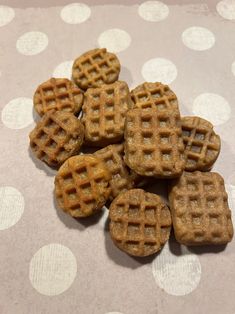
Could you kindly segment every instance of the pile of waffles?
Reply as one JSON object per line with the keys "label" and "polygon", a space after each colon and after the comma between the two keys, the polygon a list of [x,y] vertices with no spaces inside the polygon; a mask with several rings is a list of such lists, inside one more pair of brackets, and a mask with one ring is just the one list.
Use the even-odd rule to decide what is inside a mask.
{"label": "pile of waffles", "polygon": [[[213,125],[208,121],[196,116],[181,117],[177,97],[170,87],[159,82],[145,82],[130,91],[126,82],[118,80],[121,64],[116,56],[105,49],[94,49],[83,54],[75,60],[72,69],[72,81],[65,78],[52,78],[40,85],[34,95],[34,107],[41,118],[30,134],[30,146],[36,157],[58,170],[55,179],[55,194],[59,207],[73,217],[80,218],[91,216],[102,210],[105,204],[109,209],[109,231],[114,244],[120,249],[133,256],[147,256],[158,252],[169,238],[172,227],[177,241],[185,245],[219,245],[229,243],[233,236],[233,225],[223,178],[217,173],[210,171],[220,152],[220,138],[213,129]],[[143,189],[146,183],[167,179],[169,205],[159,195],[147,192]],[[83,153],[82,148],[93,147],[93,153]]]}

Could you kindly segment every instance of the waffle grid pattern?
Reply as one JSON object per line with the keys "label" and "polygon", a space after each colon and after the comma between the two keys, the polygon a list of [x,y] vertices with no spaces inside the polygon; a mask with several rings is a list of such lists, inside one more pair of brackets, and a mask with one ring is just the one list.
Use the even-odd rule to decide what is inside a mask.
{"label": "waffle grid pattern", "polygon": [[131,92],[131,97],[134,104],[134,107],[136,107],[144,109],[158,109],[159,111],[168,110],[172,110],[172,108],[178,108],[178,101],[176,96],[172,90],[170,89],[168,85],[164,85],[160,83],[156,82],[157,83],[151,83],[145,82],[137,87],[133,90]]}
{"label": "waffle grid pattern", "polygon": [[89,89],[85,94],[85,98],[83,108],[83,115],[82,120],[85,126],[85,140],[90,144],[96,146],[103,146],[120,141],[123,137],[124,132],[125,116],[126,112],[132,105],[127,84],[124,82],[118,81],[113,84],[94,89]]}
{"label": "waffle grid pattern", "polygon": [[67,113],[56,111],[51,111],[44,115],[35,128],[30,134],[30,145],[32,149],[35,153],[37,157],[52,166],[57,166],[64,162],[68,158],[74,154],[78,152],[82,144],[84,135],[84,130],[83,126],[77,118],[71,113]]}
{"label": "waffle grid pattern", "polygon": [[111,193],[111,199],[115,198],[118,195],[122,192],[130,189],[133,187],[133,183],[132,176],[128,170],[128,169],[123,160],[124,151],[124,147],[123,144],[117,144],[113,145],[110,145],[100,150],[96,151],[95,155],[97,155],[106,165],[112,177],[110,181]]}
{"label": "waffle grid pattern", "polygon": [[85,155],[83,156],[78,156],[72,157],[65,162],[59,171],[55,181],[56,195],[59,203],[65,211],[69,211],[72,216],[77,217],[86,217],[101,209],[109,197],[110,189],[107,182],[110,180],[110,176],[100,159],[94,157],[89,155]]}
{"label": "waffle grid pattern", "polygon": [[163,204],[160,198],[156,195],[144,192],[143,190],[136,189],[134,190],[130,190],[122,194],[112,203],[109,216],[111,221],[110,228],[111,235],[117,246],[132,255],[145,256],[157,252],[166,241],[169,238],[171,226],[171,219],[170,212],[166,205]]}
{"label": "waffle grid pattern", "polygon": [[192,173],[188,173],[184,172],[176,185],[174,185],[170,195],[170,199],[175,236],[179,242],[187,245],[212,244],[221,244],[229,242],[233,235],[233,229],[231,219],[231,212],[228,207],[228,199],[223,180],[219,174],[210,172],[204,173],[197,171]]}
{"label": "waffle grid pattern", "polygon": [[126,120],[125,135],[126,142],[125,145],[125,160],[129,167],[141,175],[165,177],[173,177],[181,174],[184,168],[185,163],[183,154],[184,148],[181,136],[180,117],[178,110],[172,110],[169,112],[162,112],[162,113],[155,109],[143,110],[138,107],[127,112]]}
{"label": "waffle grid pattern", "polygon": [[95,49],[88,52],[76,59],[73,65],[73,78],[76,84],[85,90],[89,87],[98,87],[103,84],[108,84],[112,83],[117,80],[119,75],[120,69],[120,65],[119,61],[115,55],[111,53],[107,52],[105,48],[101,49]]}
{"label": "waffle grid pattern", "polygon": [[185,169],[189,171],[198,170],[209,170],[213,164],[216,160],[220,151],[220,139],[218,135],[217,136],[213,130],[213,127],[211,123],[201,118],[197,117],[183,117],[182,120],[182,135],[185,147],[186,167]]}
{"label": "waffle grid pattern", "polygon": [[40,85],[37,89],[34,96],[34,100],[35,108],[40,115],[42,115],[49,111],[54,109],[57,110],[71,112],[75,114],[78,113],[81,108],[83,99],[83,95],[79,88],[75,86],[72,82],[67,79],[57,79],[53,78]]}

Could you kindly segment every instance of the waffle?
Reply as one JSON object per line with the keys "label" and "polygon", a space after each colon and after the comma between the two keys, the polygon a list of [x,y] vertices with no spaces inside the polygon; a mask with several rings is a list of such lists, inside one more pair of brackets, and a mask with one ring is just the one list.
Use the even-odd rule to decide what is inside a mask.
{"label": "waffle", "polygon": [[172,216],[174,231],[177,241],[183,244],[188,245],[220,244],[224,244],[232,240],[233,234],[233,228],[231,218],[231,212],[228,206],[227,195],[225,190],[223,178],[217,173],[196,171],[194,172],[184,172],[182,176],[173,183],[169,195],[170,205]]}
{"label": "waffle", "polygon": [[124,148],[123,144],[113,144],[115,145],[110,145],[102,149],[95,152],[95,155],[99,157],[106,165],[112,176],[110,182],[111,192],[110,199],[113,199],[122,192],[130,189],[134,187],[133,175],[125,164],[123,158],[124,152]]}
{"label": "waffle", "polygon": [[135,108],[128,111],[126,115],[125,134],[124,132],[125,142],[125,161],[130,168],[140,175],[145,176],[154,176],[160,178],[171,178],[180,176],[184,168],[185,162],[183,153],[184,147],[181,135],[181,128],[180,117],[178,109],[165,111],[161,112],[156,109],[143,110],[139,108]]}
{"label": "waffle", "polygon": [[186,165],[185,170],[190,171],[200,170],[205,171],[210,169],[216,160],[219,154],[220,150],[220,138],[213,130],[213,125],[208,121],[198,117],[183,117],[181,121],[182,123],[182,135],[185,147],[185,151]]}
{"label": "waffle", "polygon": [[43,116],[29,136],[30,138],[30,145],[32,150],[39,159],[45,162],[49,165],[55,167],[60,165],[67,159],[73,155],[77,154],[83,142],[84,134],[84,128],[82,124],[72,113],[60,111],[49,111]]}
{"label": "waffle", "polygon": [[72,70],[72,76],[74,81],[81,89],[85,90],[90,87],[98,87],[104,84],[109,84],[115,82],[118,78],[120,70],[120,63],[116,55],[109,52],[104,48],[98,49],[91,50],[83,54],[77,58],[74,62]]}
{"label": "waffle", "polygon": [[127,111],[132,105],[128,87],[126,83],[121,81],[118,81],[109,85],[103,85],[102,87],[93,89],[88,89],[85,94],[83,109],[83,114],[82,121],[85,127],[85,143],[92,146],[104,147],[110,144],[116,143],[122,140],[124,132],[125,115]]}
{"label": "waffle", "polygon": [[63,78],[52,78],[47,81],[41,84],[37,89],[34,95],[34,99],[33,99],[35,111],[36,110],[41,117],[50,110],[57,110],[69,112],[76,114],[80,111],[82,105],[83,99],[83,95],[81,91],[74,83],[67,79]]}
{"label": "waffle", "polygon": [[108,183],[111,178],[110,174],[105,165],[100,159],[88,154],[86,155],[81,155],[72,157],[65,161],[65,162],[60,168],[55,179],[55,193],[59,206],[73,217],[86,217],[91,215],[102,209],[102,208],[109,197],[111,191]]}
{"label": "waffle", "polygon": [[162,245],[169,239],[171,227],[171,217],[169,209],[163,202],[160,197],[154,194],[145,192],[144,190],[138,189],[133,189],[122,193],[112,202],[109,212],[110,224],[110,231],[111,237],[117,247],[131,255],[138,256],[147,256],[155,253],[161,249]]}
{"label": "waffle", "polygon": [[133,183],[133,187],[136,188],[140,188],[145,186],[149,184],[151,184],[152,180],[154,183],[154,178],[146,177],[147,176],[142,176],[138,174],[134,171],[128,167],[128,168],[130,172],[131,179]]}
{"label": "waffle", "polygon": [[165,110],[178,109],[178,101],[176,96],[173,91],[169,88],[169,86],[158,82],[152,83],[146,82],[138,86],[133,90],[131,92],[131,97],[134,104],[134,107],[145,109],[155,108],[161,111]]}

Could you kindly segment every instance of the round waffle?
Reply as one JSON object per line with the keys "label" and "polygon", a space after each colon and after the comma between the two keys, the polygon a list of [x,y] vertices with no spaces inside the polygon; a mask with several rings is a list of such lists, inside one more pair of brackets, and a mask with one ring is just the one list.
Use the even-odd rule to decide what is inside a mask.
{"label": "round waffle", "polygon": [[82,121],[85,127],[85,144],[92,146],[104,147],[110,144],[117,143],[123,139],[124,131],[125,117],[127,110],[131,108],[132,104],[129,92],[129,89],[126,83],[122,81],[117,81],[117,82],[97,88],[89,88],[85,93]]}
{"label": "round waffle", "polygon": [[161,249],[161,248],[169,238],[171,227],[171,217],[169,209],[164,203],[159,196],[151,193],[148,193],[141,189],[134,189],[121,193],[112,203],[109,211],[110,225],[110,234],[112,239],[116,246],[130,255],[139,256],[147,256],[155,253]]}
{"label": "round waffle", "polygon": [[41,84],[37,89],[34,95],[33,101],[35,110],[37,111],[40,116],[42,116],[50,110],[57,110],[69,112],[76,114],[80,111],[82,105],[83,99],[83,95],[81,91],[74,83],[69,80],[65,78],[52,78],[47,81]]}
{"label": "round waffle", "polygon": [[74,62],[72,70],[72,76],[74,81],[81,89],[85,90],[90,87],[98,87],[104,84],[109,84],[115,82],[118,78],[120,70],[120,63],[116,55],[107,51],[104,47],[101,49],[94,49],[87,52],[78,57]]}
{"label": "round waffle", "polygon": [[233,236],[233,227],[231,219],[231,212],[228,206],[228,197],[225,188],[223,179],[218,173],[194,171],[196,172],[184,172],[182,176],[178,179],[173,181],[170,189],[169,198],[175,236],[178,242],[187,245],[226,244],[224,243],[230,242]]}
{"label": "round waffle", "polygon": [[220,150],[220,137],[215,133],[213,129],[213,125],[208,121],[199,117],[190,116],[188,117],[184,117],[181,119],[182,123],[182,137],[184,142],[185,148],[184,152],[186,160],[186,165],[185,170],[190,171],[200,170],[205,171],[211,169],[219,154]]}
{"label": "round waffle", "polygon": [[84,128],[82,124],[73,114],[69,112],[57,111],[48,111],[42,118],[31,132],[29,136],[30,138],[30,145],[32,150],[37,157],[51,166],[56,167],[60,165],[67,159],[73,155],[78,153],[83,142],[84,134]]}
{"label": "round waffle", "polygon": [[184,169],[185,164],[184,155],[184,147],[181,135],[182,134],[179,110],[175,109],[160,111],[155,108],[153,109],[144,110],[140,108],[129,109],[126,115],[125,130],[124,136],[125,138],[125,143],[124,147],[125,151],[125,161],[130,168],[134,170],[138,174],[144,176],[152,176],[160,178],[173,178],[181,175]]}
{"label": "round waffle", "polygon": [[134,104],[134,107],[145,109],[154,108],[159,110],[159,111],[172,109],[173,108],[178,109],[178,101],[176,96],[174,92],[170,89],[168,85],[165,85],[159,82],[146,82],[142,84],[141,84],[131,91],[131,97]]}
{"label": "round waffle", "polygon": [[59,206],[73,217],[86,217],[91,215],[102,209],[105,203],[108,199],[111,191],[109,185],[109,181],[111,176],[104,163],[97,157],[87,154],[89,155],[81,155],[72,157],[65,161],[65,162],[60,168],[55,179],[55,193]]}

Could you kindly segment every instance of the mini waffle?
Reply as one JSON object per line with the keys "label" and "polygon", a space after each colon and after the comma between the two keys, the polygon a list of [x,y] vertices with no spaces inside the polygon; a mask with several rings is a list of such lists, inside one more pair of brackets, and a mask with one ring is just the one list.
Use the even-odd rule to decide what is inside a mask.
{"label": "mini waffle", "polygon": [[33,131],[32,130],[29,136],[30,138],[30,145],[32,150],[39,159],[45,162],[49,165],[55,167],[59,166],[67,159],[73,155],[78,153],[83,142],[84,134],[84,128],[82,124],[72,113],[60,111],[48,111],[37,124]]}
{"label": "mini waffle", "polygon": [[233,236],[233,228],[231,218],[231,212],[228,206],[228,199],[223,179],[218,173],[194,171],[196,172],[184,172],[182,176],[173,183],[169,195],[170,205],[175,236],[178,242],[187,245],[221,244],[224,244],[230,242]]}
{"label": "mini waffle", "polygon": [[110,223],[110,234],[116,246],[130,255],[139,256],[147,256],[153,254],[161,249],[161,248],[169,238],[171,227],[171,216],[168,208],[161,199],[160,197],[155,194],[145,192],[144,190],[138,189],[133,189],[122,193],[112,202],[109,213]]}
{"label": "mini waffle", "polygon": [[60,168],[55,179],[55,193],[59,206],[73,217],[85,217],[93,214],[102,209],[105,203],[108,199],[111,191],[108,183],[111,178],[110,174],[103,162],[98,158],[88,154],[89,155],[80,155],[69,158]]}
{"label": "mini waffle", "polygon": [[169,86],[158,82],[152,83],[146,82],[138,86],[133,90],[131,92],[131,97],[134,104],[134,107],[145,109],[154,108],[158,109],[160,111],[167,110],[178,109],[178,102],[177,98],[175,94],[169,87]]}
{"label": "mini waffle", "polygon": [[125,142],[125,161],[130,168],[140,175],[145,176],[153,176],[161,178],[171,178],[180,176],[184,168],[185,162],[183,153],[184,151],[184,147],[181,135],[182,134],[181,127],[180,117],[178,109],[165,111],[161,112],[156,109],[143,110],[139,108],[135,108],[128,111],[126,115],[125,134],[124,132]]}
{"label": "mini waffle", "polygon": [[185,151],[186,165],[185,170],[190,171],[200,170],[205,171],[210,169],[216,160],[219,154],[220,150],[220,137],[215,133],[213,129],[213,125],[208,121],[198,117],[183,117],[181,121],[182,123],[182,136],[184,143],[185,147]]}
{"label": "mini waffle", "polygon": [[125,115],[127,111],[132,105],[129,92],[129,89],[126,83],[121,81],[118,81],[109,85],[104,85],[99,88],[91,89],[91,88],[86,91],[84,100],[82,121],[85,127],[85,141],[87,145],[103,147],[109,144],[116,143],[122,140],[124,132]]}
{"label": "mini waffle", "polygon": [[72,76],[74,81],[81,89],[85,90],[90,87],[98,87],[104,84],[109,84],[115,82],[118,78],[120,70],[120,63],[116,55],[107,51],[104,47],[101,49],[97,49],[91,50],[83,54],[74,61],[72,72]]}
{"label": "mini waffle", "polygon": [[41,117],[50,110],[57,110],[69,112],[76,114],[80,111],[82,105],[83,99],[83,95],[81,91],[74,83],[69,80],[65,78],[52,78],[47,81],[41,84],[37,89],[34,95],[34,99],[33,100],[35,109]]}
{"label": "mini waffle", "polygon": [[112,176],[110,183],[111,191],[110,199],[113,199],[122,192],[130,189],[134,187],[133,177],[128,168],[124,162],[123,158],[124,152],[124,148],[123,144],[113,144],[115,145],[110,145],[102,149],[95,152],[95,156],[96,155],[105,163],[108,169]]}

